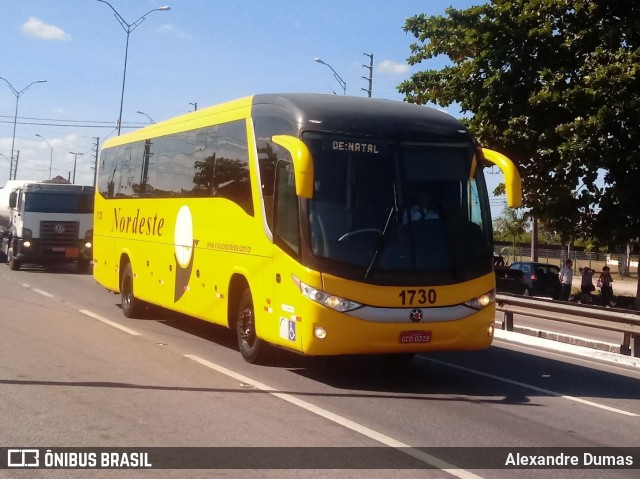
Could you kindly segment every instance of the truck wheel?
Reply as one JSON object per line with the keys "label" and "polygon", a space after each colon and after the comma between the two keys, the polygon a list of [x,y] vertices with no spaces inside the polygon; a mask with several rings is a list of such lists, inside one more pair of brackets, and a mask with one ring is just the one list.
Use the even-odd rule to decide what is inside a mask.
{"label": "truck wheel", "polygon": [[138,299],[134,296],[133,279],[133,274],[131,265],[129,262],[125,268],[123,273],[120,287],[121,303],[123,314],[128,318],[136,318],[140,316],[144,310],[145,306],[144,301]]}
{"label": "truck wheel", "polygon": [[80,273],[87,273],[89,270],[91,265],[90,261],[84,260],[80,260],[77,264],[77,271]]}
{"label": "truck wheel", "polygon": [[236,323],[236,330],[239,350],[243,358],[246,362],[254,364],[259,362],[264,356],[265,342],[256,336],[254,307],[250,290],[246,289],[243,293],[239,305]]}
{"label": "truck wheel", "polygon": [[14,256],[13,245],[9,246],[9,247],[7,255],[8,259],[9,268],[14,271],[18,271],[21,267],[21,263],[20,261],[16,259],[15,254]]}

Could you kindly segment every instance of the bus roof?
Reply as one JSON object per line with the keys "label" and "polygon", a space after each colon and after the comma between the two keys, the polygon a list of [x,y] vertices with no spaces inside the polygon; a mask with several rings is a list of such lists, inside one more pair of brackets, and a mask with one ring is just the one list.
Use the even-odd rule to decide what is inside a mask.
{"label": "bus roof", "polygon": [[106,140],[104,148],[165,135],[179,131],[186,131],[214,124],[252,116],[275,116],[289,120],[299,132],[306,130],[340,132],[357,135],[415,141],[434,141],[468,143],[473,142],[465,127],[456,119],[442,111],[424,106],[398,101],[361,97],[308,93],[282,93],[278,94],[260,94],[204,108],[150,125],[142,129]]}
{"label": "bus roof", "polygon": [[442,141],[471,141],[466,128],[456,119],[444,112],[424,106],[398,101],[372,98],[321,94],[296,93],[292,94],[265,94],[253,96],[253,116],[268,115],[284,116],[297,123],[300,131],[307,130],[339,132],[383,138],[425,140],[425,136],[431,139],[435,137]]}

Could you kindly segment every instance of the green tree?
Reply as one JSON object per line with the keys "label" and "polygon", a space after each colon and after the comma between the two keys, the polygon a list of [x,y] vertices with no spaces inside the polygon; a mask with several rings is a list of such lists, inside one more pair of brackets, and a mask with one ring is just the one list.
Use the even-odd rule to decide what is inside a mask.
{"label": "green tree", "polygon": [[496,218],[493,223],[494,231],[494,238],[503,241],[512,240],[512,254],[515,254],[516,247],[516,243],[521,236],[525,233],[529,220],[520,209],[515,209],[506,207],[503,211],[502,215]]}
{"label": "green tree", "polygon": [[[565,241],[578,237],[594,237],[601,244],[621,245],[640,236],[640,216],[636,213],[640,199],[640,66],[640,3],[621,0],[493,0],[487,4],[460,10],[449,8],[444,16],[417,15],[406,20],[405,29],[419,40],[412,44],[409,62],[414,65],[443,54],[449,58],[450,65],[440,70],[420,71],[399,86],[407,101],[422,104],[430,101],[442,106],[457,103],[465,114],[468,127],[483,145],[503,152],[518,164],[523,180],[525,206]],[[595,181],[604,173],[604,184]],[[637,301],[640,306],[640,282]]]}

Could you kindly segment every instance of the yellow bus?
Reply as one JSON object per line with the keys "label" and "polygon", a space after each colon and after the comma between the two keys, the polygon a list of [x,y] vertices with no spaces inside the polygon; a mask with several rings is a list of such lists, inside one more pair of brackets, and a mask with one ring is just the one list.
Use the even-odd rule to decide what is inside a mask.
{"label": "yellow bus", "polygon": [[231,328],[237,335],[239,351],[247,362],[259,362],[270,344],[306,355],[393,354],[409,357],[420,351],[488,349],[493,339],[495,277],[493,270],[491,214],[482,168],[491,161],[504,171],[508,204],[519,207],[521,200],[520,176],[512,162],[501,154],[478,147],[462,124],[445,113],[422,106],[377,99],[314,94],[261,94],[198,110],[106,141],[99,160],[94,217],[94,278],[107,289],[120,295],[124,316],[137,317],[149,303]]}

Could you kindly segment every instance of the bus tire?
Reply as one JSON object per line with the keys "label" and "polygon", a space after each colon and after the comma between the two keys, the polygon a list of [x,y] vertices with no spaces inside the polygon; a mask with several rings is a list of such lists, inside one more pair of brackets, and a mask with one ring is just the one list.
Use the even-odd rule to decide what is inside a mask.
{"label": "bus tire", "polygon": [[236,325],[236,331],[239,350],[244,360],[249,363],[253,364],[258,363],[263,356],[265,347],[264,341],[257,337],[255,325],[255,312],[251,292],[247,287],[242,294],[239,304]]}
{"label": "bus tire", "polygon": [[133,279],[133,271],[130,263],[127,263],[122,276],[120,288],[121,302],[122,310],[125,317],[130,318],[136,318],[140,316],[144,310],[145,304],[142,300],[137,299],[134,294]]}

